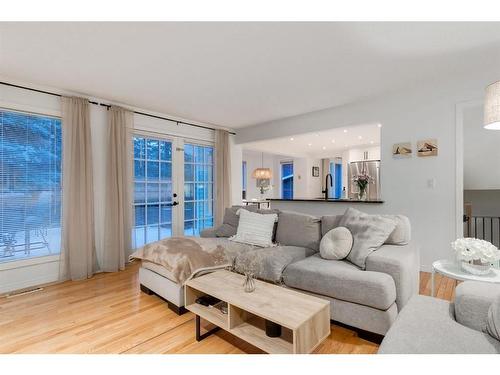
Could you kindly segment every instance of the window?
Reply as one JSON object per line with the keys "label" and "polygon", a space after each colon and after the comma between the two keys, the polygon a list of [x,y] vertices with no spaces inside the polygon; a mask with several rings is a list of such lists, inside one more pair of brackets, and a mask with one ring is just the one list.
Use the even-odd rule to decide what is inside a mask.
{"label": "window", "polygon": [[293,199],[293,162],[282,162],[281,165],[281,183],[282,199]]}
{"label": "window", "polygon": [[242,199],[246,199],[247,181],[247,163],[248,162],[244,161],[242,163]]}
{"label": "window", "polygon": [[333,188],[329,190],[329,198],[340,199],[342,196],[342,161],[340,160],[338,161],[330,162],[330,174],[332,175],[333,183]]}
{"label": "window", "polygon": [[136,248],[172,235],[172,142],[168,140],[138,136],[134,136],[133,140],[134,156],[134,213],[135,221],[133,233],[133,244]]}
{"label": "window", "polygon": [[62,143],[61,120],[57,118],[25,113],[0,110],[0,231],[0,262],[44,256],[60,253],[61,233],[61,213]]}
{"label": "window", "polygon": [[198,236],[202,230],[213,226],[213,206],[214,202],[213,189],[214,185],[213,178],[214,147],[208,146],[185,143],[184,148],[184,234],[188,236]]}

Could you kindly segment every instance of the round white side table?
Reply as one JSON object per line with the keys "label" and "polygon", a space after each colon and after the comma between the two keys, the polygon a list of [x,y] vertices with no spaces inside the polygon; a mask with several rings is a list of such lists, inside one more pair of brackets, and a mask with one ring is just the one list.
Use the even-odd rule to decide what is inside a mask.
{"label": "round white side table", "polygon": [[444,276],[460,281],[467,281],[465,280],[477,281],[493,283],[500,283],[500,269],[492,268],[488,274],[484,275],[474,275],[462,270],[460,265],[458,261],[446,260],[440,260],[433,262],[432,266],[431,285],[431,297],[435,295],[434,281],[434,277],[436,272]]}

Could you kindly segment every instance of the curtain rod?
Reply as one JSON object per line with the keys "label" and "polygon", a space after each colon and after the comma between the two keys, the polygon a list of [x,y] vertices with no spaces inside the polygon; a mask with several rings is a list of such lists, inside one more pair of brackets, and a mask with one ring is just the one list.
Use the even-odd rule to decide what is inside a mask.
{"label": "curtain rod", "polygon": [[[211,130],[217,130],[216,128],[200,125],[182,121],[177,120],[161,116],[150,114],[144,112],[136,111],[131,111],[136,114],[168,121],[177,123],[177,125],[182,124],[195,127]],[[0,84],[7,86],[18,88],[26,90],[45,94],[58,97],[62,97],[63,95],[52,92],[47,91],[33,88],[0,81]],[[88,100],[90,104],[102,106],[107,108],[111,108],[111,105]],[[236,135],[236,133],[232,132],[227,132],[232,135]]]}

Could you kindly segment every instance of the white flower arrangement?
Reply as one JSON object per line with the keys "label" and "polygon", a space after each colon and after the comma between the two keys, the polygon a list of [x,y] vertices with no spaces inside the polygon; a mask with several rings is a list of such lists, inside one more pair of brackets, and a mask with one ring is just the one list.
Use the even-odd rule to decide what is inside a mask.
{"label": "white flower arrangement", "polygon": [[484,240],[473,238],[460,238],[451,243],[452,248],[455,252],[458,260],[466,261],[470,261],[479,260],[483,263],[491,263],[496,261],[500,259],[500,250],[495,246],[489,242]]}

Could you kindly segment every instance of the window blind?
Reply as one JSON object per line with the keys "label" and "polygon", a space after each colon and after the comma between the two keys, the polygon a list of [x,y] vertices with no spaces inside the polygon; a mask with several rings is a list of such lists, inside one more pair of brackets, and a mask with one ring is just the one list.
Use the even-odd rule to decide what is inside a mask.
{"label": "window blind", "polygon": [[0,262],[48,255],[60,252],[61,232],[62,142],[61,119],[52,117],[0,109]]}

